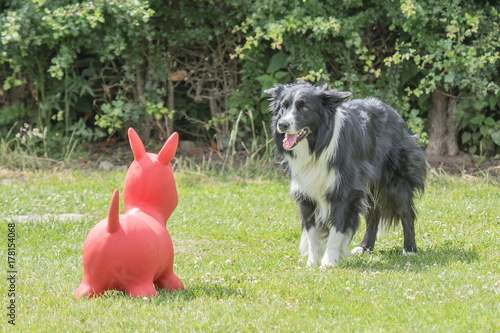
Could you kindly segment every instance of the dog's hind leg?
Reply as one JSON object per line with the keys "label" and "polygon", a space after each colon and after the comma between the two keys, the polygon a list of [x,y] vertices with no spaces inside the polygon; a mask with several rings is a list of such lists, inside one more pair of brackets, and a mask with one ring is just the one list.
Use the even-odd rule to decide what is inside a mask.
{"label": "dog's hind leg", "polygon": [[404,252],[410,254],[408,253],[413,253],[417,252],[417,248],[415,240],[415,234],[414,223],[416,216],[414,211],[411,208],[410,211],[406,214],[401,217],[402,224],[403,228],[404,240]]}
{"label": "dog's hind leg", "polygon": [[417,252],[417,248],[415,240],[415,234],[414,223],[416,216],[415,208],[413,199],[414,197],[414,190],[406,180],[399,179],[394,189],[392,197],[394,198],[392,210],[400,217],[403,229],[404,239],[404,243],[403,247],[404,253],[413,253]]}
{"label": "dog's hind leg", "polygon": [[369,209],[365,217],[366,221],[366,231],[362,241],[361,241],[360,245],[352,250],[352,254],[362,254],[369,251],[373,251],[375,243],[377,236],[378,228],[381,216],[378,208],[372,206]]}

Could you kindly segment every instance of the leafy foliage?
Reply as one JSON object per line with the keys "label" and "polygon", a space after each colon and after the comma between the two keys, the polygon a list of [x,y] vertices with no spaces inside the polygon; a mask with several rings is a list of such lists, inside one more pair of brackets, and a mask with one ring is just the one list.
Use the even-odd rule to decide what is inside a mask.
{"label": "leafy foliage", "polygon": [[400,27],[402,30],[400,40],[393,55],[386,59],[388,66],[410,63],[416,67],[414,86],[409,86],[405,89],[409,95],[421,99],[426,99],[432,92],[441,87],[452,97],[459,100],[456,117],[462,131],[461,141],[473,155],[480,150],[480,156],[489,151],[496,152],[494,145],[499,145],[500,116],[497,105],[500,89],[498,79],[498,62],[500,58],[500,15],[495,8],[474,2],[452,1],[452,3],[439,1],[421,2],[406,0],[401,5],[401,13],[394,16],[392,28]]}
{"label": "leafy foliage", "polygon": [[[153,13],[146,2],[99,1],[76,3],[68,1],[35,0],[31,1],[12,1],[0,18],[2,28],[0,62],[4,63],[3,72],[4,79],[3,90],[8,91],[18,86],[27,85],[38,114],[36,119],[29,119],[48,136],[43,140],[45,154],[57,152],[62,144],[58,138],[68,137],[69,133],[82,115],[90,111],[90,103],[84,103],[97,95],[98,90],[87,79],[94,62],[104,63],[118,59],[122,61],[125,75],[138,64],[143,39],[149,36],[146,24]],[[83,137],[86,141],[92,137]],[[53,144],[46,146],[52,140]]]}
{"label": "leafy foliage", "polygon": [[500,54],[500,16],[497,9],[487,2],[400,0],[396,3],[378,0],[368,3],[358,0],[337,2],[313,1],[256,0],[252,1],[173,0],[166,3],[160,0],[105,0],[74,2],[66,0],[11,0],[0,6],[0,76],[2,83],[0,94],[0,131],[5,137],[16,121],[25,122],[43,134],[37,153],[54,157],[68,155],[70,140],[93,142],[107,135],[125,135],[125,128],[132,125],[145,135],[152,133],[163,137],[173,130],[180,130],[188,139],[217,140],[219,148],[228,147],[230,142],[248,146],[248,137],[265,135],[270,116],[263,90],[274,84],[305,80],[318,84],[326,82],[337,88],[353,91],[356,98],[375,96],[394,106],[407,120],[410,130],[418,135],[423,147],[427,142],[427,114],[431,106],[430,95],[439,88],[457,101],[456,117],[462,148],[481,157],[500,154],[500,111],[498,71]]}

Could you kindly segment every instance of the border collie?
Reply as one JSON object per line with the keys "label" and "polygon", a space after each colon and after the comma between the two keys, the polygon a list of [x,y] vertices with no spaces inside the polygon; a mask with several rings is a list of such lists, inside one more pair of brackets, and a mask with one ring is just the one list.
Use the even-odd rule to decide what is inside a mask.
{"label": "border collie", "polygon": [[405,252],[416,252],[414,221],[416,217],[414,198],[418,193],[423,192],[426,173],[426,164],[423,152],[418,145],[415,137],[410,135],[406,124],[396,111],[388,105],[374,98],[360,99],[344,102],[352,93],[328,89],[328,84],[318,87],[305,83],[283,85],[279,84],[265,91],[270,96],[270,107],[273,113],[272,129],[277,148],[277,154],[287,166],[290,174],[290,192],[298,203],[301,215],[302,231],[300,243],[301,254],[308,257],[308,265],[337,266],[340,259],[350,254],[348,247],[359,224],[359,213],[363,214],[366,221],[366,232],[360,246],[353,249],[352,253],[360,253],[373,250],[379,225],[394,226],[401,220],[403,228]]}

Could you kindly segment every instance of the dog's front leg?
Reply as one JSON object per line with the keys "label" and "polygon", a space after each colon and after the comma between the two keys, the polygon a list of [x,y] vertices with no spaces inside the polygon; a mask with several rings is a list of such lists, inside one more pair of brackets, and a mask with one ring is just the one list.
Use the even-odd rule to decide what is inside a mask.
{"label": "dog's front leg", "polygon": [[[323,254],[325,250],[324,241],[324,231],[320,228],[316,226],[312,226],[309,230],[306,231],[307,235],[308,247],[308,259],[307,266],[318,265]],[[303,228],[303,233],[305,230]]]}
{"label": "dog's front leg", "polygon": [[349,246],[353,235],[359,224],[359,208],[360,206],[355,197],[351,202],[340,202],[335,205],[332,224],[326,244],[326,249],[321,261],[321,266],[338,266],[340,259],[350,255]]}
{"label": "dog's front leg", "polygon": [[301,215],[302,231],[300,246],[301,256],[308,256],[307,266],[318,265],[320,259],[324,252],[323,232],[316,224],[315,214],[316,206],[312,201],[305,199],[299,200],[299,206]]}
{"label": "dog's front leg", "polygon": [[321,266],[338,266],[340,259],[349,256],[350,254],[348,246],[352,238],[352,232],[349,228],[346,232],[341,232],[337,231],[333,225],[332,227],[327,240],[325,252],[321,260]]}

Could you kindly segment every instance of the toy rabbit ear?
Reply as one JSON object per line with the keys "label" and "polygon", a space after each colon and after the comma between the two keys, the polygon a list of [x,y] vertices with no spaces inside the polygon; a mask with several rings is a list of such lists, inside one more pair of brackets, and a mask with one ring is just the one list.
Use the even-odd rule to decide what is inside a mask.
{"label": "toy rabbit ear", "polygon": [[174,132],[168,139],[160,151],[158,155],[158,161],[165,165],[169,164],[176,152],[179,140],[177,132]]}
{"label": "toy rabbit ear", "polygon": [[134,159],[137,160],[139,159],[146,154],[146,152],[143,144],[138,135],[132,127],[131,126],[128,130],[129,141],[132,151],[134,155]]}

